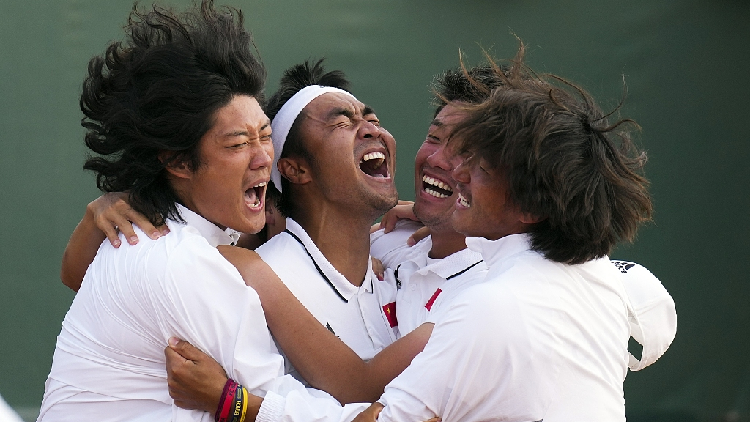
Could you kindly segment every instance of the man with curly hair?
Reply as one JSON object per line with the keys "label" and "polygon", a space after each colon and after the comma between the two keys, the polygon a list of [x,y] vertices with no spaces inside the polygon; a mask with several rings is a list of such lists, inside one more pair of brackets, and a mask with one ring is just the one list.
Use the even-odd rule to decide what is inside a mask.
{"label": "man with curly hair", "polygon": [[[171,336],[185,337],[219,361],[249,392],[262,396],[268,391],[305,390],[299,382],[284,374],[284,363],[271,338],[257,294],[245,284],[238,271],[219,254],[217,246],[236,243],[240,232],[255,233],[263,227],[265,191],[273,158],[270,121],[261,108],[265,71],[243,26],[242,12],[230,8],[217,10],[208,0],[182,14],[155,6],[150,11],[132,10],[123,42],[112,42],[103,55],[91,59],[80,102],[85,117],[86,145],[96,154],[83,166],[95,172],[100,190],[128,192],[130,205],[155,225],[166,224],[171,232],[155,240],[142,234],[140,243],[121,249],[105,242],[100,246],[61,328],[38,421],[126,421],[208,420],[211,415],[177,408],[168,394],[164,348]],[[245,407],[253,397],[237,396],[237,402]],[[71,250],[65,253],[88,255],[91,251]],[[84,230],[73,236],[92,237]]]}

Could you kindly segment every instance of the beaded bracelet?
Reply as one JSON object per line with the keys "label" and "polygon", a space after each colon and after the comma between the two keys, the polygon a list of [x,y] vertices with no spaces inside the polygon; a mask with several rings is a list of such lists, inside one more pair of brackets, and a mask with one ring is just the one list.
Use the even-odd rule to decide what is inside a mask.
{"label": "beaded bracelet", "polygon": [[247,390],[241,385],[230,379],[225,384],[215,416],[215,422],[244,422],[247,410]]}

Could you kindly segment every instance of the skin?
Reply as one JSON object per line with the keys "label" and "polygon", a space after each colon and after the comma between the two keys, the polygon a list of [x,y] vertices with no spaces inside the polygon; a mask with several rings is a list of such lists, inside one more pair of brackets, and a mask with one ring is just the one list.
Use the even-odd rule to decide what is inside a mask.
{"label": "skin", "polygon": [[[433,324],[424,324],[380,353],[371,362],[364,362],[311,316],[281,282],[275,283],[266,278],[253,277],[259,271],[246,251],[228,247],[220,247],[222,254],[239,269],[248,284],[257,291],[266,310],[267,322],[275,337],[299,372],[311,385],[329,392],[342,403],[374,401],[382,394],[385,385],[398,375],[425,346],[433,329]],[[428,134],[415,159],[416,193],[414,212],[425,218],[433,237],[432,257],[441,258],[466,248],[464,236],[451,229],[450,217],[454,210],[457,193],[441,199],[425,189],[430,186],[421,182],[423,174],[441,180],[451,190],[455,183],[451,175],[453,163],[445,149],[452,127],[461,120],[459,109],[449,105],[442,110],[432,122]],[[203,382],[196,390],[205,392],[207,380],[213,380],[213,394],[207,395],[201,409],[214,412],[219,402],[212,398],[219,395],[227,377],[217,368],[212,376],[191,377],[184,384]],[[194,402],[190,392],[182,390],[178,392],[170,390],[173,395],[180,394],[180,401]],[[189,371],[193,364],[177,359],[167,363]],[[192,355],[199,367],[210,358],[198,352]],[[396,213],[404,213],[403,208],[411,209],[411,204],[404,204]]]}
{"label": "skin", "polygon": [[[440,259],[458,251],[466,248],[465,236],[455,231],[450,220],[456,203],[457,195],[454,189],[455,183],[451,174],[453,163],[446,159],[448,155],[445,150],[447,142],[455,125],[460,122],[464,115],[462,111],[454,105],[449,103],[437,114],[431,123],[425,140],[420,147],[415,158],[415,194],[414,213],[416,217],[430,229],[433,244],[429,256],[435,259]],[[435,188],[434,183],[438,183],[446,189]]]}
{"label": "skin", "polygon": [[[398,195],[393,178],[395,166],[395,140],[380,124],[374,112],[362,103],[347,95],[336,93],[327,93],[318,97],[305,107],[298,118],[304,146],[315,159],[312,163],[302,157],[288,157],[280,159],[278,164],[281,175],[291,182],[289,188],[298,210],[290,216],[301,225],[331,264],[354,285],[360,286],[367,271],[369,255],[369,229],[374,220],[396,204]],[[360,162],[364,155],[373,152],[384,153],[387,170],[385,177],[373,177],[361,171]]]}
{"label": "skin", "polygon": [[185,161],[167,167],[170,183],[185,206],[223,229],[229,227],[240,232],[254,233],[260,230],[265,223],[264,201],[265,187],[270,178],[270,168],[273,158],[270,121],[255,98],[239,94],[215,113],[212,128],[201,138],[200,147],[201,165],[196,169],[190,169]]}
{"label": "skin", "polygon": [[455,230],[470,236],[484,237],[490,240],[496,240],[508,235],[528,232],[532,225],[538,221],[531,215],[521,212],[517,206],[510,201],[508,193],[508,186],[506,178],[500,170],[493,168],[482,157],[463,161],[452,172],[459,195],[451,221]]}

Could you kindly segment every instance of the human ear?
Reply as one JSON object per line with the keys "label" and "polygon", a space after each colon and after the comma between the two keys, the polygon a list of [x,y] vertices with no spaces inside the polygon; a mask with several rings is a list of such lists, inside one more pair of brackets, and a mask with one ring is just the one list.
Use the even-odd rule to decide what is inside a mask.
{"label": "human ear", "polygon": [[287,179],[291,184],[304,184],[308,183],[312,180],[310,176],[311,172],[307,169],[307,164],[304,160],[295,158],[286,157],[278,160],[278,169],[281,175]]}
{"label": "human ear", "polygon": [[170,175],[177,178],[183,179],[187,179],[192,178],[193,172],[190,168],[185,159],[182,158],[174,159],[171,157],[169,152],[163,151],[158,155],[158,159],[163,163],[166,163],[165,168]]}

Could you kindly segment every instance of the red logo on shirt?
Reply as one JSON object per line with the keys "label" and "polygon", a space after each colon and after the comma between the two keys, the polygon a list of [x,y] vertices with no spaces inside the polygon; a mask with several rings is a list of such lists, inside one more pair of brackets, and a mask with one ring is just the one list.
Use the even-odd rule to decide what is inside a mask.
{"label": "red logo on shirt", "polygon": [[392,302],[387,304],[382,307],[385,315],[390,325],[390,327],[394,327],[398,325],[396,313],[396,302]]}
{"label": "red logo on shirt", "polygon": [[426,303],[425,308],[429,311],[430,311],[435,301],[439,295],[442,291],[439,287]]}

